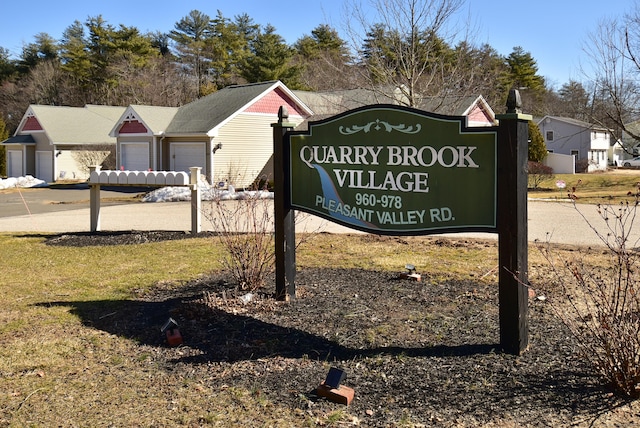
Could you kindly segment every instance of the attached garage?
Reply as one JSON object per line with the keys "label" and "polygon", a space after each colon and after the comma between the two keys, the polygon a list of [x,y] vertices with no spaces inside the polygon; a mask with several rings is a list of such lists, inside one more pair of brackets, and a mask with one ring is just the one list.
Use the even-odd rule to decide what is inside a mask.
{"label": "attached garage", "polygon": [[16,150],[7,150],[7,160],[8,158],[7,166],[8,170],[7,171],[9,177],[19,177],[24,175],[23,162],[23,155],[22,151]]}
{"label": "attached garage", "polygon": [[121,165],[125,170],[134,171],[145,171],[149,170],[150,166],[149,146],[148,143],[136,143],[131,142],[127,143],[121,143],[120,148],[121,152],[120,155]]}
{"label": "attached garage", "polygon": [[202,169],[201,173],[206,175],[206,147],[205,143],[172,143],[170,146],[170,169],[174,171],[182,171],[189,172],[191,167],[201,167]]}
{"label": "attached garage", "polygon": [[53,166],[53,157],[51,151],[36,151],[36,177],[48,183],[52,182],[54,181]]}

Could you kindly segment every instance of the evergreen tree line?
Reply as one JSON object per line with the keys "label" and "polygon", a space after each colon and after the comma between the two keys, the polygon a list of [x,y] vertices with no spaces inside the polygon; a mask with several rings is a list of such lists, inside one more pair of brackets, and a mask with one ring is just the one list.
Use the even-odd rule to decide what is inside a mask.
{"label": "evergreen tree line", "polygon": [[517,47],[505,58],[488,44],[476,46],[466,41],[451,45],[439,33],[439,27],[426,25],[410,25],[408,31],[382,23],[372,23],[357,49],[350,47],[334,28],[321,24],[289,46],[273,26],[256,24],[247,13],[227,19],[219,10],[213,18],[197,9],[175,23],[170,32],[141,33],[136,27],[109,24],[101,16],[91,17],[84,22],[74,21],[58,40],[46,33],[35,34],[33,42],[25,45],[19,58],[11,59],[7,49],[0,47],[0,119],[4,119],[7,129],[14,130],[29,104],[80,106],[87,104],[179,106],[229,85],[281,79],[289,88],[320,91],[361,88],[402,88],[408,106],[420,106],[425,99],[450,95],[483,95],[496,112],[503,112],[509,88],[520,88],[526,112],[536,115],[555,114],[586,120],[590,111],[590,97],[580,82],[570,81],[555,92],[539,74],[535,58],[521,47]]}

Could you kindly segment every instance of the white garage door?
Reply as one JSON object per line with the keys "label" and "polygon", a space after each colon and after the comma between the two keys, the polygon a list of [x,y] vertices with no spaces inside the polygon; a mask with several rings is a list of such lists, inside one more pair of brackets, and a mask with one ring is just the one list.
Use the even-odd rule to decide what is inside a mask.
{"label": "white garage door", "polygon": [[23,176],[24,172],[23,171],[23,159],[22,152],[14,150],[7,151],[8,155],[8,170],[7,172],[9,177],[18,177]]}
{"label": "white garage door", "polygon": [[149,160],[149,151],[147,143],[121,143],[121,166],[123,166],[125,170],[134,171],[148,171],[150,167]]}
{"label": "white garage door", "polygon": [[36,177],[41,180],[50,183],[54,181],[53,172],[53,161],[52,152],[48,151],[36,151]]}
{"label": "white garage door", "polygon": [[170,166],[172,170],[189,172],[191,167],[201,167],[202,169],[201,173],[205,174],[206,165],[205,148],[205,143],[175,143],[170,146],[171,165]]}

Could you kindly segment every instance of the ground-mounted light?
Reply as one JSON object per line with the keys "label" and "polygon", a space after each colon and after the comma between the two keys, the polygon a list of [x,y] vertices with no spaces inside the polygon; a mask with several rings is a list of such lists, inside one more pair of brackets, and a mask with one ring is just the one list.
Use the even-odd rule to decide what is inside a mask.
{"label": "ground-mounted light", "polygon": [[161,328],[161,331],[166,337],[167,342],[171,347],[178,346],[183,343],[182,336],[178,328],[179,327],[177,323],[174,319],[170,317]]}
{"label": "ground-mounted light", "polygon": [[340,368],[331,367],[326,378],[318,387],[316,391],[318,395],[326,398],[334,402],[342,404],[349,405],[353,399],[355,393],[352,388],[340,384],[346,379],[346,372]]}
{"label": "ground-mounted light", "polygon": [[399,276],[402,279],[406,279],[414,281],[421,281],[421,276],[420,274],[416,272],[416,268],[415,265],[411,264],[406,264],[405,267],[406,271],[405,272],[401,272]]}

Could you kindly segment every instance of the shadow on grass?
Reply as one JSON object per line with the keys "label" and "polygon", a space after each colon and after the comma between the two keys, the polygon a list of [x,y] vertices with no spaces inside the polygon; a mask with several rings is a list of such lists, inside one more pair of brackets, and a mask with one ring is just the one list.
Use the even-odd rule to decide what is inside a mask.
{"label": "shadow on grass", "polygon": [[[42,307],[58,306],[69,307],[85,326],[137,341],[145,346],[166,347],[160,328],[170,316],[179,322],[185,345],[179,352],[167,352],[170,364],[180,363],[206,366],[210,362],[233,362],[253,361],[274,357],[323,361],[338,361],[350,373],[349,378],[366,406],[388,401],[390,391],[401,391],[401,406],[419,416],[437,407],[458,414],[473,415],[477,421],[491,420],[495,415],[514,414],[514,420],[529,422],[531,426],[550,426],[540,419],[540,407],[551,414],[572,414],[586,424],[597,425],[599,418],[625,401],[612,396],[590,375],[558,360],[549,360],[553,347],[538,346],[519,357],[501,354],[497,344],[485,343],[420,347],[403,346],[360,348],[356,345],[346,346],[318,334],[261,320],[254,316],[237,314],[205,305],[195,298],[195,290],[183,290],[182,295],[154,301],[130,300],[108,301],[59,301],[38,303]],[[273,395],[282,390],[298,390],[309,382],[310,377],[321,379],[322,373],[309,374],[322,368],[297,365],[293,363],[284,376],[277,369],[260,374],[260,387],[266,390],[273,384]],[[231,370],[224,382],[237,382],[251,388],[256,381],[253,376],[237,375]],[[379,376],[380,371],[393,375],[382,380]],[[311,313],[308,317],[308,323],[318,322]],[[478,337],[479,341],[486,341],[486,337]]]}
{"label": "shadow on grass", "polygon": [[38,306],[62,306],[71,308],[71,313],[78,316],[84,325],[152,346],[167,346],[160,328],[171,317],[177,320],[186,346],[200,351],[174,361],[195,364],[217,361],[232,362],[277,356],[288,358],[299,358],[308,357],[321,360],[335,359],[346,360],[377,355],[402,355],[408,357],[465,356],[494,353],[499,349],[499,344],[472,344],[456,346],[441,345],[423,348],[384,347],[353,349],[315,334],[262,321],[250,316],[235,314],[194,302],[185,303],[180,297],[154,302],[133,300],[71,301],[40,302]]}

